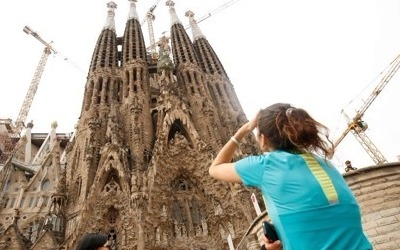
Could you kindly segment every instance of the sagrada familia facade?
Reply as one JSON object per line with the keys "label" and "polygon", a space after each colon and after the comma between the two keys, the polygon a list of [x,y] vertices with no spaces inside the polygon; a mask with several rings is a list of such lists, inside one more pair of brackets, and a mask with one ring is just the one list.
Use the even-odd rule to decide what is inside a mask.
{"label": "sagrada familia facade", "polygon": [[[191,40],[175,11],[172,0],[167,2],[171,18],[170,37],[162,37],[157,44],[159,49],[156,55],[148,53],[136,8],[136,0],[130,0],[130,9],[123,36],[117,36],[114,18],[116,5],[113,1],[108,3],[107,21],[97,40],[88,72],[80,117],[73,135],[66,139],[61,138],[55,131],[55,123],[45,146],[37,146],[34,166],[30,156],[24,161],[35,149],[30,132],[34,124],[27,124],[26,134],[19,142],[13,159],[6,163],[0,173],[1,192],[0,201],[0,249],[74,249],[79,238],[87,232],[100,232],[108,234],[112,244],[112,249],[197,249],[228,249],[230,243],[237,245],[256,215],[250,196],[254,193],[261,201],[258,191],[245,189],[242,185],[225,183],[214,180],[208,174],[208,168],[214,156],[240,126],[247,120],[228,75],[214,50],[200,30],[191,11],[185,12],[191,24],[192,36]],[[249,136],[238,151],[237,156],[259,153],[253,136]]]}

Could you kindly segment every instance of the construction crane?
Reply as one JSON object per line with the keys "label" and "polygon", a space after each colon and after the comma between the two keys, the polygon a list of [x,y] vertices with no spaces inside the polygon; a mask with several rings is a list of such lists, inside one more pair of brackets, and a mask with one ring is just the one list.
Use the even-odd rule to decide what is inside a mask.
{"label": "construction crane", "polygon": [[21,137],[21,131],[25,126],[25,122],[39,83],[41,77],[48,57],[52,52],[56,54],[59,53],[53,49],[51,45],[45,41],[35,32],[26,25],[23,29],[24,32],[31,35],[40,41],[45,47],[28,90],[25,97],[23,104],[20,109],[18,116],[15,122],[11,122],[11,118],[9,121],[2,119],[1,123],[7,128],[7,133],[3,133],[0,137],[6,137],[7,139],[2,138],[5,143],[4,148],[6,152],[2,152],[2,157],[0,157],[0,164],[3,164],[5,162],[9,162],[8,159],[13,157],[14,153],[15,142]]}
{"label": "construction crane", "polygon": [[[217,13],[232,5],[238,1],[240,0],[231,0],[221,5],[215,9],[204,15],[196,20],[196,22],[197,24],[207,19]],[[186,30],[190,28],[190,24],[186,26],[185,29]]]}
{"label": "construction crane", "polygon": [[[33,31],[30,27],[26,26],[22,30],[29,35],[31,35],[41,42],[45,47],[34,75],[17,118],[13,130],[13,134],[20,134],[22,130],[25,126],[25,122],[32,103],[33,99],[35,95],[45,66],[49,55],[52,53],[56,54],[58,53],[51,45],[51,44],[42,39],[37,32]],[[26,137],[22,136],[19,140],[16,146],[13,147],[11,152],[9,152],[7,160],[6,160],[2,171],[0,183],[0,205],[3,200],[4,192],[4,188],[7,184],[12,170],[12,159],[21,144],[22,145],[26,140]]]}
{"label": "construction crane", "polygon": [[48,58],[51,53],[57,54],[58,53],[51,45],[52,42],[49,43],[42,39],[37,32],[33,31],[30,27],[26,26],[22,30],[29,35],[31,35],[41,42],[45,47],[43,53],[41,57],[30,85],[25,97],[24,101],[17,118],[15,124],[17,134],[24,128],[26,119],[32,103],[33,99],[35,95],[42,75]]}
{"label": "construction crane", "polygon": [[335,149],[350,131],[351,132],[367,153],[376,164],[380,164],[387,163],[386,159],[383,155],[367,136],[365,132],[368,127],[367,123],[362,120],[363,115],[377,97],[382,91],[387,84],[392,78],[398,70],[400,66],[400,55],[398,55],[390,64],[388,69],[386,73],[379,83],[374,89],[370,95],[365,101],[363,105],[356,111],[356,115],[351,119],[342,109],[342,113],[343,113],[347,122],[347,127],[340,137],[334,142]]}
{"label": "construction crane", "polygon": [[151,58],[156,60],[157,56],[155,45],[156,45],[154,35],[153,21],[155,20],[155,16],[153,13],[155,9],[160,1],[161,0],[157,0],[152,6],[149,10],[146,15],[146,17],[142,22],[141,24],[142,26],[147,19],[148,27],[150,42],[150,46]]}
{"label": "construction crane", "polygon": [[[150,7],[148,13],[153,13],[154,10],[157,6],[160,1],[161,0],[156,0],[154,4]],[[148,20],[147,16],[142,20],[141,25],[142,27],[143,25],[146,21],[147,20]]]}

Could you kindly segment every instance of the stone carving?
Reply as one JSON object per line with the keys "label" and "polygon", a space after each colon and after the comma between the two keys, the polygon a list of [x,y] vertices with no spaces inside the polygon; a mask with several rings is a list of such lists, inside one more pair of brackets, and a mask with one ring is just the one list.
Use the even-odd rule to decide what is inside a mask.
{"label": "stone carving", "polygon": [[202,219],[201,221],[203,230],[203,236],[207,236],[209,232],[208,233],[208,229],[207,220],[206,219]]}
{"label": "stone carving", "polygon": [[169,143],[170,149],[170,154],[172,155],[176,155],[183,152],[188,151],[185,149],[190,148],[189,143],[185,136],[178,132],[176,133],[175,133],[174,137],[170,139]]}
{"label": "stone carving", "polygon": [[164,203],[162,207],[162,211],[161,215],[164,220],[167,218],[167,209]]}
{"label": "stone carving", "polygon": [[119,190],[120,192],[120,187],[116,181],[115,180],[113,176],[110,181],[105,185],[103,191],[104,191],[112,195],[116,194]]}
{"label": "stone carving", "polygon": [[212,202],[214,206],[214,214],[217,215],[221,215],[223,214],[223,210],[222,209],[221,204],[213,199]]}
{"label": "stone carving", "polygon": [[121,134],[121,124],[120,126],[117,122],[117,118],[112,116],[109,118],[106,134],[106,136],[108,143],[110,143],[118,145],[122,145],[121,137],[120,132]]}

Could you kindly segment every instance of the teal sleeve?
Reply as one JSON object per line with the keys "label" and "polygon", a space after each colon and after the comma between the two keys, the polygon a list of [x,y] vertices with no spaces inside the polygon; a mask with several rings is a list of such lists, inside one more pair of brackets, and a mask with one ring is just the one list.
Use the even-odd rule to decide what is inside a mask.
{"label": "teal sleeve", "polygon": [[261,156],[251,156],[244,158],[234,163],[236,172],[237,172],[245,186],[254,187],[260,187],[261,185],[264,172],[264,168],[262,162],[263,160]]}

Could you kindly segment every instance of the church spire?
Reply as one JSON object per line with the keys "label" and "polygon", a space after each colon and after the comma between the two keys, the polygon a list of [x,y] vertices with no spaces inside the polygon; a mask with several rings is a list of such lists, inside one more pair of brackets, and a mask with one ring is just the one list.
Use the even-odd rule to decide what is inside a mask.
{"label": "church spire", "polygon": [[214,50],[204,35],[203,35],[194,18],[194,14],[192,11],[188,11],[184,14],[189,18],[189,22],[191,27],[194,41],[193,45],[198,59],[198,63],[202,70],[205,74],[207,79],[207,88],[210,92],[212,102],[215,109],[219,114],[221,124],[218,126],[219,130],[218,134],[222,136],[223,140],[228,140],[232,131],[225,129],[228,127],[234,130],[241,124],[245,122],[246,118],[235,91],[222,64]]}
{"label": "church spire", "polygon": [[127,115],[120,119],[126,129],[127,142],[130,154],[135,160],[135,167],[144,168],[148,163],[149,156],[153,142],[153,134],[154,134],[151,116],[150,107],[151,100],[146,47],[142,30],[136,10],[136,0],[130,0],[130,9],[122,40],[122,45],[121,78],[122,82],[121,91],[122,100],[121,111]]}
{"label": "church spire", "polygon": [[92,58],[89,74],[99,69],[109,67],[113,68],[117,67],[118,63],[117,56],[117,50],[116,37],[114,15],[115,15],[114,11],[117,6],[114,2],[109,2],[107,5],[108,9],[106,22],[100,35],[97,42]]}
{"label": "church spire", "polygon": [[217,130],[216,122],[213,109],[210,92],[207,86],[206,78],[203,71],[200,66],[196,51],[194,46],[184,27],[176,15],[173,1],[169,0],[166,4],[169,8],[171,19],[171,32],[172,49],[178,82],[188,101],[192,116],[193,122],[199,133],[206,143],[210,143],[213,147],[218,148],[215,138],[219,138],[220,136]]}
{"label": "church spire", "polygon": [[166,3],[167,6],[169,6],[170,17],[171,21],[171,26],[178,23],[181,24],[182,24],[177,15],[175,11],[175,7],[174,9],[175,4],[172,0],[168,0]]}
{"label": "church spire", "polygon": [[190,10],[185,13],[185,14],[189,19],[189,23],[191,27],[193,37],[193,41],[195,41],[200,38],[205,38],[205,37],[198,26],[196,20],[194,18],[194,13]]}
{"label": "church spire", "polygon": [[146,52],[146,48],[142,31],[138,16],[136,9],[136,3],[135,5],[136,0],[129,0],[130,4],[130,10],[128,15],[128,19],[125,27],[123,40],[122,45],[122,63],[121,61],[122,66],[128,63],[132,63],[136,62],[141,63],[146,63],[147,59]]}
{"label": "church spire", "polygon": [[114,2],[109,2],[107,5],[108,9],[106,22],[99,36],[93,53],[87,81],[84,102],[84,110],[88,112],[93,105],[97,105],[103,103],[109,104],[112,98],[110,94],[112,92],[111,87],[111,79],[105,79],[96,73],[118,69],[118,53],[114,17],[114,11],[117,6]]}
{"label": "church spire", "polygon": [[187,63],[191,63],[197,65],[196,55],[194,51],[192,43],[176,13],[174,7],[175,3],[171,0],[167,0],[166,4],[169,8],[169,10],[171,21],[171,32],[172,46],[176,48],[172,50],[173,54],[174,62],[177,68],[179,68],[180,64]]}
{"label": "church spire", "polygon": [[196,50],[199,61],[199,65],[201,66],[203,71],[208,74],[219,74],[225,76],[227,79],[227,75],[224,69],[222,64],[211,46],[208,42],[205,36],[203,35],[194,18],[194,13],[189,10],[185,14],[189,19],[189,23],[191,27],[194,41],[193,43]]}
{"label": "church spire", "polygon": [[115,15],[115,11],[113,11],[117,8],[117,4],[115,2],[111,1],[112,2],[107,3],[108,11],[106,22],[104,26],[104,29],[109,29],[115,31],[115,18],[114,20]]}
{"label": "church spire", "polygon": [[130,11],[128,15],[128,20],[134,19],[139,20],[136,8],[136,4],[137,0],[129,0],[130,4]]}

